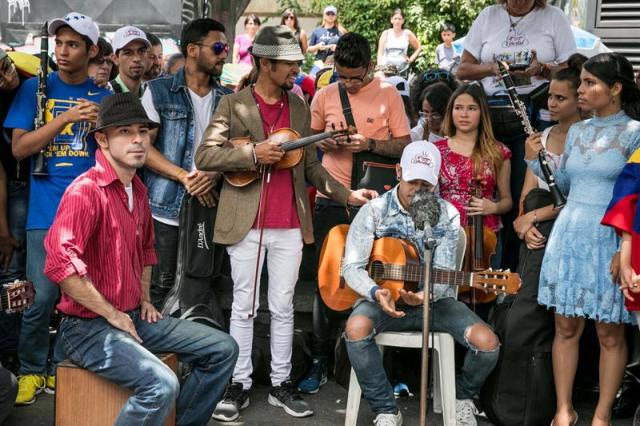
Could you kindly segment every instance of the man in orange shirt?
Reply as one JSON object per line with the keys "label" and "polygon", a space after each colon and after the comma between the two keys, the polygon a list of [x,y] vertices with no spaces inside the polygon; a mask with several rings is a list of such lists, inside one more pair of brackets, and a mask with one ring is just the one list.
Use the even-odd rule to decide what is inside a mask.
{"label": "man in orange shirt", "polygon": [[[339,92],[339,85],[343,85],[347,92],[357,132],[346,140],[326,139],[318,144],[323,153],[322,164],[332,176],[347,187],[354,188],[351,181],[353,158],[354,153],[367,151],[393,158],[400,158],[403,149],[410,141],[410,127],[401,97],[394,86],[373,77],[374,64],[371,60],[371,50],[367,39],[356,33],[347,33],[339,40],[335,52],[335,66],[338,76],[338,81],[324,88],[316,94],[311,105],[311,127],[313,132],[320,133],[346,123]],[[314,358],[311,371],[298,385],[299,391],[307,393],[316,393],[327,380],[326,360],[329,349],[329,321],[327,315],[328,310],[316,291],[313,309],[314,332],[312,349]],[[314,234],[316,245],[316,259],[318,259],[322,243],[329,230],[336,225],[350,223],[354,215],[319,192],[316,201],[314,217]]]}

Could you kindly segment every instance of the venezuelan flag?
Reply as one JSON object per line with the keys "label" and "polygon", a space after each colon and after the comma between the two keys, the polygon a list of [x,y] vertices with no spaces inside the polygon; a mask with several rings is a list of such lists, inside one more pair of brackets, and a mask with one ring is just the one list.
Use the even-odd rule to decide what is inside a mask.
{"label": "venezuelan flag", "polygon": [[[618,177],[614,187],[612,199],[600,224],[613,227],[620,236],[622,232],[629,232],[632,236],[632,242],[631,265],[636,273],[640,273],[640,209],[637,208],[638,200],[640,193],[640,148],[634,152]],[[625,301],[628,310],[640,310],[640,297],[636,297],[634,302]]]}

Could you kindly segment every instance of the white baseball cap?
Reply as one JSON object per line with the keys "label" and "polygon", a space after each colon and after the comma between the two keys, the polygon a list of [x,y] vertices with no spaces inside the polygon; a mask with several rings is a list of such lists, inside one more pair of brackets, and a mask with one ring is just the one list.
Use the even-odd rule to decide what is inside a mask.
{"label": "white baseball cap", "polygon": [[335,6],[331,5],[328,6],[324,8],[323,14],[326,14],[328,12],[333,12],[336,16],[337,14],[337,8]]}
{"label": "white baseball cap", "polygon": [[99,37],[99,29],[97,25],[91,17],[76,12],[72,12],[61,18],[57,18],[50,22],[48,28],[49,35],[55,35],[58,29],[63,26],[67,25],[78,33],[87,37],[92,41],[94,45],[97,44]]}
{"label": "white baseball cap", "polygon": [[143,42],[149,49],[151,46],[151,44],[147,38],[145,33],[140,29],[134,26],[127,26],[119,28],[114,34],[112,46],[114,51],[115,52],[127,46],[131,42],[137,40]]}
{"label": "white baseball cap", "polygon": [[437,185],[441,164],[441,155],[437,147],[433,143],[423,140],[410,143],[406,146],[403,151],[400,163],[402,171],[402,180],[409,181],[420,179],[425,181],[433,185]]}

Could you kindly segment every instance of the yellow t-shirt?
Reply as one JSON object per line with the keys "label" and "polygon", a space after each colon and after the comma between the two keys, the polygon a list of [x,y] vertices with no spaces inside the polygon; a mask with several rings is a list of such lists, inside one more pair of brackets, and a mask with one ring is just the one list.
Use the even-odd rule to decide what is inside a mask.
{"label": "yellow t-shirt", "polygon": [[[355,94],[348,94],[357,131],[364,136],[377,140],[384,140],[406,136],[410,134],[410,127],[401,96],[395,88],[390,84],[374,78],[370,83],[363,87]],[[342,125],[346,125],[339,94],[338,83],[333,83],[319,91],[314,98],[311,105],[311,128],[316,131],[330,131],[333,123],[338,130]],[[338,149],[324,154],[322,163],[332,176],[348,188],[351,186],[352,153],[345,149]]]}

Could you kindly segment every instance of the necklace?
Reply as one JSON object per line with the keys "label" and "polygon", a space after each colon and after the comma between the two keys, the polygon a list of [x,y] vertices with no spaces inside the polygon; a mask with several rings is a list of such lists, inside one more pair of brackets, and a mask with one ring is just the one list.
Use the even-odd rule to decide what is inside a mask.
{"label": "necklace", "polygon": [[[520,18],[515,21],[513,19],[510,11],[508,6],[505,3],[505,9],[507,12],[508,17],[510,22],[510,28],[513,29],[526,17],[533,8],[533,7],[523,15],[519,16],[516,18]],[[535,8],[535,3],[534,6]]]}
{"label": "necklace", "polygon": [[[251,91],[257,106],[258,111],[262,122],[265,127],[268,128],[268,134],[273,133],[275,127],[279,121],[281,117],[282,113],[284,109],[284,94],[285,93],[281,92],[281,96],[279,109],[277,115],[271,124],[267,122],[264,116],[260,106],[260,101],[258,100],[258,96],[255,91],[255,85],[251,85]],[[261,98],[262,102],[266,102]]]}

